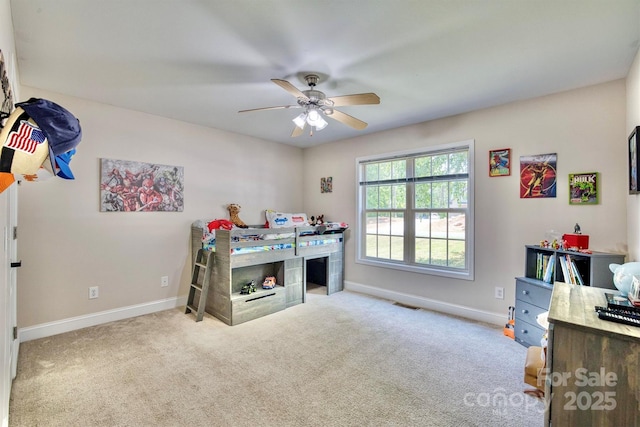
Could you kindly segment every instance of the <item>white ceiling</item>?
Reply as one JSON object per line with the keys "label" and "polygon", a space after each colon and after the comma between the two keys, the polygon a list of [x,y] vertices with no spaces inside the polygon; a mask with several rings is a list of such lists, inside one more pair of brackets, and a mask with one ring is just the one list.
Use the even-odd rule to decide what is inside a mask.
{"label": "white ceiling", "polygon": [[[640,0],[206,0],[11,0],[20,78],[24,85],[269,140],[305,147],[360,135],[625,77],[638,50],[640,35]],[[360,132],[331,119],[327,128],[311,136],[290,137],[298,110],[284,109],[239,114],[237,110],[295,104],[295,98],[269,79],[286,79],[302,90],[307,88],[298,73],[312,71],[329,77],[316,87],[330,96],[373,91],[381,97],[380,105],[349,106],[338,109],[370,124]]]}

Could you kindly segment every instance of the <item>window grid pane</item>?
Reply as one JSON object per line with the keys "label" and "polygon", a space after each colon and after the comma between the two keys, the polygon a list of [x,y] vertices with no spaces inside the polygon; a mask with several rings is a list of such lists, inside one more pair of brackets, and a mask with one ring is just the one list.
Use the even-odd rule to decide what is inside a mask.
{"label": "window grid pane", "polygon": [[[468,149],[451,152],[441,152],[385,161],[363,163],[363,181],[372,183],[364,183],[365,253],[366,257],[418,265],[448,268],[454,270],[463,270],[468,268],[466,257],[469,176],[469,158]],[[413,218],[413,224],[407,229],[405,222],[406,217]],[[407,237],[413,246],[406,248]],[[413,178],[422,178],[419,182],[414,182]],[[408,229],[413,235],[405,235]],[[405,255],[414,258],[405,260]],[[412,253],[405,254],[405,248]],[[407,200],[407,195],[411,195],[411,200]],[[406,168],[409,160],[411,167]]]}

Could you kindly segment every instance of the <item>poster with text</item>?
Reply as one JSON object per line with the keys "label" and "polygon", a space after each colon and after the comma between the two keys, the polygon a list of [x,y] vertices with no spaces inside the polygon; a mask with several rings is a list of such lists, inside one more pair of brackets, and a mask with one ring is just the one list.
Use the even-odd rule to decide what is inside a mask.
{"label": "poster with text", "polygon": [[581,173],[569,174],[569,203],[573,205],[591,205],[598,204],[599,200],[598,183],[598,172],[590,172],[588,173]]}

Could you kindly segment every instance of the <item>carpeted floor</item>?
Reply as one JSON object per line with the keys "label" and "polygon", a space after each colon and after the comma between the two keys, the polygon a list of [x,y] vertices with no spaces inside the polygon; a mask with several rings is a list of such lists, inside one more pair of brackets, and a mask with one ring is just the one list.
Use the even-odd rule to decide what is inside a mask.
{"label": "carpeted floor", "polygon": [[403,307],[388,301],[345,291],[328,296],[310,290],[306,303],[232,328],[207,315],[201,323],[177,309],[119,321],[21,344],[17,377],[14,381],[10,406],[10,426],[229,426],[542,426],[544,404],[522,393],[526,387],[522,380],[525,348],[502,335],[500,328],[433,312]]}

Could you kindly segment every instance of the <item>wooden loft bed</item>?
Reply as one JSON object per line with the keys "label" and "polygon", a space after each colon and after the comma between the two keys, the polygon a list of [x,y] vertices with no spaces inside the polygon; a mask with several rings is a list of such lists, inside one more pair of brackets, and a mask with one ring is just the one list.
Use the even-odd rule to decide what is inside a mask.
{"label": "wooden loft bed", "polygon": [[[322,225],[290,228],[266,228],[256,227],[215,230],[215,243],[204,245],[209,250],[214,251],[209,290],[207,295],[205,311],[229,325],[236,325],[305,302],[306,298],[306,278],[307,260],[321,258],[326,258],[327,295],[343,290],[344,242],[344,229],[328,230]],[[203,248],[203,229],[193,225],[192,230],[192,254]],[[262,289],[262,281],[269,276],[275,276],[277,285],[271,289]],[[252,281],[256,284],[256,291],[249,294],[241,294],[241,288]]]}

